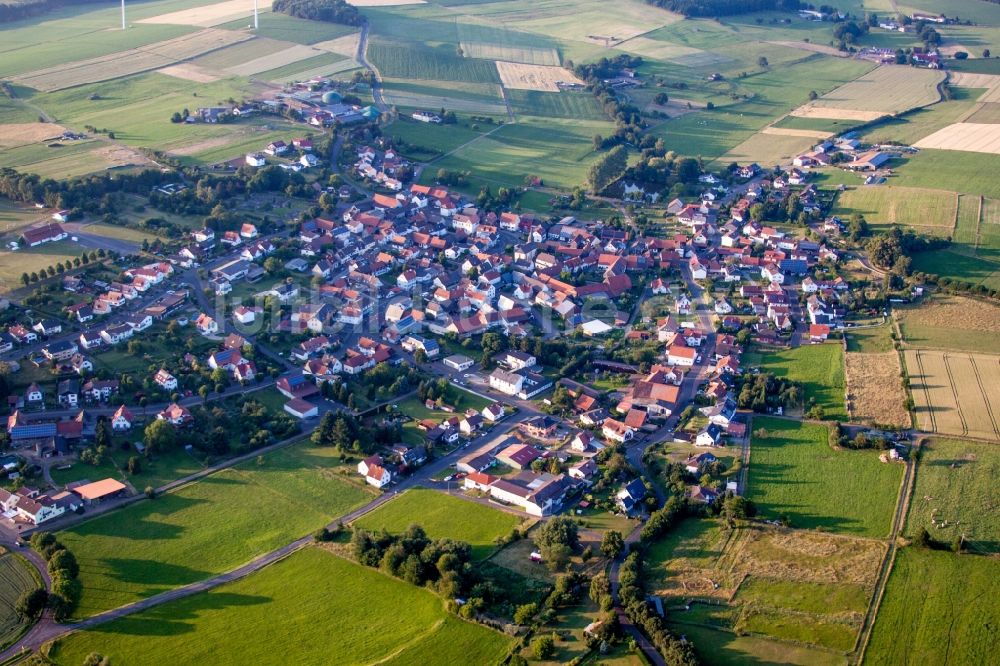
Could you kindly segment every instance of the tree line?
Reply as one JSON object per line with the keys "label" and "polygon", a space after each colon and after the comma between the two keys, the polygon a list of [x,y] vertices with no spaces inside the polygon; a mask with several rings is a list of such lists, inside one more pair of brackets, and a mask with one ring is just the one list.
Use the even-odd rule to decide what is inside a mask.
{"label": "tree line", "polygon": [[0,3],[0,23],[12,22],[40,15],[69,4],[75,5],[87,3],[95,3],[103,0],[74,0],[70,3],[59,0],[16,0],[12,2]]}

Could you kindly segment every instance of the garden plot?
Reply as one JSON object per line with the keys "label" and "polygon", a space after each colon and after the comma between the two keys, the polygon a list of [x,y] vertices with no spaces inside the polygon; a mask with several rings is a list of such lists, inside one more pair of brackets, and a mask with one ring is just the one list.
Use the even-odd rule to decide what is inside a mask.
{"label": "garden plot", "polygon": [[326,55],[327,51],[309,46],[296,44],[276,53],[256,58],[227,69],[230,73],[241,76],[249,76],[288,65],[320,55]]}
{"label": "garden plot", "polygon": [[583,85],[584,82],[567,69],[561,67],[537,65],[500,61],[496,61],[496,67],[504,87],[514,89],[558,92],[560,87],[556,84],[560,82],[573,83]]}
{"label": "garden plot", "polygon": [[[202,27],[211,27],[243,17],[252,17],[252,6],[244,0],[226,0],[228,1],[168,13],[137,21],[137,23],[154,24],[165,24],[188,25]],[[271,9],[272,0],[257,0],[257,8],[262,11]]]}
{"label": "garden plot", "polygon": [[926,350],[906,350],[906,359],[919,428],[928,432],[996,440],[1000,437],[1000,357],[983,354],[962,353]]}
{"label": "garden plot", "polygon": [[41,91],[53,91],[106,80],[115,79],[155,69],[159,69],[254,38],[249,34],[225,30],[206,29],[174,39],[139,48],[22,74],[12,79],[18,83]]}
{"label": "garden plot", "polygon": [[914,145],[919,148],[931,148],[994,154],[1000,154],[1000,125],[994,124],[968,123],[957,123],[948,126],[918,141]]}

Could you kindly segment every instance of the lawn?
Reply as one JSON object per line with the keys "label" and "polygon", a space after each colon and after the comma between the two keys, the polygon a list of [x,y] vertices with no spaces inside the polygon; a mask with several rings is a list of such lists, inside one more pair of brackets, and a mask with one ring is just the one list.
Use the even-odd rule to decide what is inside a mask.
{"label": "lawn", "polygon": [[966,536],[973,550],[992,553],[1000,551],[1000,514],[996,509],[995,481],[1000,473],[1000,448],[989,444],[940,438],[934,438],[923,442],[916,472],[916,480],[906,524],[906,533],[912,539],[921,528],[926,528],[934,539],[950,544],[958,535]]}
{"label": "lawn", "polygon": [[280,655],[280,662],[302,664],[369,664],[464,663],[489,664],[501,661],[512,640],[483,626],[461,620],[445,611],[442,600],[434,594],[353,563],[315,547],[309,547],[242,580],[60,639],[55,644],[48,655],[56,664],[78,666],[90,652],[100,652],[116,664],[141,663],[210,663],[222,666],[272,662]]}
{"label": "lawn", "polygon": [[499,536],[505,536],[522,521],[519,517],[478,503],[458,498],[433,490],[417,488],[406,492],[354,522],[356,526],[372,531],[385,529],[393,533],[400,533],[413,524],[420,524],[431,538],[449,538],[469,543],[473,548],[473,558],[481,560],[489,556],[495,548],[494,540]]}
{"label": "lawn", "polygon": [[84,617],[208,577],[233,568],[304,535],[372,498],[369,491],[355,484],[348,468],[336,464],[332,452],[303,443],[267,454],[260,465],[256,460],[222,471],[150,501],[143,501],[101,516],[60,533],[60,539],[74,552],[81,565],[82,600],[77,615]]}
{"label": "lawn", "polygon": [[15,552],[10,552],[0,548],[0,648],[5,647],[19,637],[31,624],[27,619],[18,615],[13,607],[22,593],[41,587],[41,581],[34,567],[27,562],[24,557]]}
{"label": "lawn", "polygon": [[[754,417],[748,495],[757,505],[763,517],[770,519],[787,517],[792,527],[823,530],[879,538],[887,535],[898,494],[903,466],[880,463],[875,452],[834,451],[828,446],[828,427],[783,419]],[[757,435],[763,429],[767,436]]]}
{"label": "lawn", "polygon": [[452,407],[453,411],[449,412],[439,409],[429,409],[422,400],[414,396],[398,403],[399,412],[416,420],[429,419],[444,419],[457,415],[462,416],[466,410],[471,408],[480,411],[492,402],[479,396],[449,384],[447,392],[443,399],[445,404]]}
{"label": "lawn", "polygon": [[950,236],[955,225],[958,201],[956,194],[939,190],[886,186],[864,186],[842,192],[839,196],[834,214],[847,218],[854,213],[861,213],[871,225],[877,228],[895,225],[912,227],[925,234],[943,236]]}
{"label": "lawn", "polygon": [[1000,650],[1000,638],[996,630],[1000,623],[1000,563],[995,559],[908,547],[898,552],[863,662],[870,665],[919,664],[930,666],[950,664],[991,664]]}
{"label": "lawn", "polygon": [[796,382],[801,382],[804,388],[804,404],[808,405],[814,401],[823,408],[825,418],[847,420],[844,397],[845,385],[843,351],[839,343],[804,345],[794,349],[762,352],[760,365],[762,370]]}

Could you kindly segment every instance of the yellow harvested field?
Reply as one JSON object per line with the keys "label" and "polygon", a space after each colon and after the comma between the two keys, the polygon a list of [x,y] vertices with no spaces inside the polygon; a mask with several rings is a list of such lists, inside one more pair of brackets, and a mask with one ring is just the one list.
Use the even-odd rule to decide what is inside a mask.
{"label": "yellow harvested field", "polygon": [[828,45],[801,41],[769,41],[766,43],[782,46],[838,57],[848,57],[847,53]]}
{"label": "yellow harvested field", "polygon": [[959,87],[982,88],[992,88],[1000,85],[1000,75],[983,74],[964,72],[951,72],[949,80],[950,85]]}
{"label": "yellow harvested field", "polygon": [[[253,4],[244,0],[226,0],[228,1],[168,13],[137,21],[137,23],[186,25],[202,27],[211,27],[243,17],[251,17],[253,12]],[[258,9],[262,11],[271,9],[272,0],[258,0]]]}
{"label": "yellow harvested field", "polygon": [[504,87],[514,89],[559,92],[558,82],[582,84],[584,82],[567,69],[560,67],[496,61],[496,66]]}
{"label": "yellow harvested field", "polygon": [[241,76],[248,76],[280,67],[328,53],[327,51],[310,46],[296,44],[276,53],[263,56],[228,68],[229,73]]}
{"label": "yellow harvested field", "polygon": [[192,63],[181,63],[159,69],[158,72],[175,78],[192,81],[200,83],[209,83],[220,79],[221,78],[217,73]]}
{"label": "yellow harvested field", "polygon": [[894,114],[940,101],[938,86],[945,78],[945,72],[938,70],[917,69],[906,66],[882,65],[854,80],[841,86],[812,102],[813,107],[878,112],[885,114]]}
{"label": "yellow harvested field", "polygon": [[169,66],[230,45],[253,39],[252,35],[235,31],[215,29],[206,29],[191,34],[143,47],[18,75],[12,79],[18,83],[41,91],[52,91],[126,76]]}
{"label": "yellow harvested field", "polygon": [[789,115],[796,117],[842,120],[872,121],[878,119],[888,114],[878,111],[869,111],[856,109],[821,107],[814,106],[815,103],[809,103],[791,111]]}
{"label": "yellow harvested field", "polygon": [[1000,308],[989,303],[959,296],[950,296],[946,297],[937,297],[916,308],[896,309],[896,316],[904,326],[946,329],[952,331],[977,331],[1000,335]]}
{"label": "yellow harvested field", "polygon": [[807,137],[820,139],[824,139],[832,136],[832,132],[827,132],[816,130],[773,127],[767,127],[761,130],[761,134],[780,136]]}
{"label": "yellow harvested field", "polygon": [[0,124],[0,148],[7,148],[60,138],[66,128],[58,124],[44,123],[21,123],[17,124]]}
{"label": "yellow harvested field", "polygon": [[315,48],[352,58],[356,56],[359,44],[360,33],[353,33],[335,39],[313,44]]}
{"label": "yellow harvested field", "polygon": [[906,359],[919,428],[928,432],[995,440],[1000,438],[1000,412],[1000,357],[986,354],[924,350],[906,350]]}
{"label": "yellow harvested field", "polygon": [[956,123],[943,128],[918,141],[913,145],[919,148],[927,148],[964,151],[993,154],[1000,154],[1000,125],[994,124],[968,123]]}
{"label": "yellow harvested field", "polygon": [[989,89],[979,97],[977,101],[981,103],[995,103],[1000,102],[1000,86],[994,86]]}
{"label": "yellow harvested field", "polygon": [[904,407],[905,393],[901,384],[899,360],[896,351],[881,353],[861,353],[851,352],[845,354],[845,366],[848,396],[847,405],[852,422],[866,422],[874,424],[909,427],[910,423],[909,414]]}
{"label": "yellow harvested field", "polygon": [[421,4],[425,4],[426,0],[346,0],[348,4],[358,7],[376,7],[397,6]]}

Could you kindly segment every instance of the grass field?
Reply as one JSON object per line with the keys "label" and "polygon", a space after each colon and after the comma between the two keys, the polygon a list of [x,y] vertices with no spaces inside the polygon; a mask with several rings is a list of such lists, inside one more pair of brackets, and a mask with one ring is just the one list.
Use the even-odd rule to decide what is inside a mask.
{"label": "grass field", "polygon": [[878,665],[917,663],[933,666],[948,664],[974,664],[991,662],[1000,648],[1000,641],[995,628],[1000,625],[1000,607],[996,604],[1000,591],[1000,563],[996,559],[927,550],[908,547],[898,553],[873,630],[863,664]]}
{"label": "grass field", "polygon": [[892,327],[890,322],[882,325],[870,328],[849,329],[845,333],[847,344],[847,353],[883,353],[893,350],[893,341],[891,337]]}
{"label": "grass field", "polygon": [[[591,121],[547,120],[527,118],[515,125],[507,125],[490,136],[468,144],[444,159],[434,163],[435,167],[459,171],[471,171],[474,177],[493,186],[522,186],[526,176],[539,177],[547,186],[569,188],[584,183],[589,166],[599,155],[592,150],[592,138],[594,134],[607,133],[612,129],[610,123]],[[433,176],[434,169],[424,171],[425,178]]]}
{"label": "grass field", "polygon": [[81,618],[228,570],[319,528],[329,520],[370,499],[371,494],[340,474],[332,452],[303,443],[265,455],[262,465],[254,461],[225,470],[151,501],[144,501],[87,522],[59,534],[62,541],[74,552],[81,565],[82,599],[77,613]]}
{"label": "grass field", "polygon": [[932,300],[918,306],[909,306],[894,309],[894,315],[898,322],[907,346],[915,348],[928,348],[1000,354],[1000,307],[988,302],[957,296],[937,296]]}
{"label": "grass field", "polygon": [[15,605],[20,595],[24,592],[32,590],[41,586],[41,581],[35,569],[19,554],[0,549],[0,647],[5,647],[16,639],[30,626],[30,622],[25,618],[20,617],[15,610]]}
{"label": "grass field", "polygon": [[705,625],[722,630],[754,634],[759,637],[846,653],[852,650],[872,591],[884,545],[868,540],[847,538],[798,530],[780,530],[759,526],[726,530],[714,521],[688,520],[652,547],[646,562],[650,585],[670,603],[690,604],[687,610],[673,610],[671,620],[680,626]]}
{"label": "grass field", "polygon": [[993,553],[1000,551],[1000,516],[996,509],[995,479],[1000,471],[1000,448],[989,444],[940,438],[934,438],[923,442],[916,472],[916,483],[910,505],[906,526],[906,534],[912,539],[922,528],[926,528],[934,539],[949,544],[958,536],[965,536],[971,551]]}
{"label": "grass field", "polygon": [[376,38],[369,45],[367,55],[383,76],[388,77],[412,79],[447,80],[487,83],[501,83],[493,62],[485,60],[474,60],[456,55],[453,50],[442,48],[421,48],[415,44],[398,43]]}
{"label": "grass field", "polygon": [[936,87],[944,78],[944,73],[936,70],[916,69],[908,67],[882,66],[822,96],[813,104],[817,107],[866,111],[876,111],[894,114],[930,104],[941,99]]}
{"label": "grass field", "polygon": [[986,439],[1000,439],[999,413],[1000,403],[1000,357],[962,352],[948,352],[932,350],[907,349],[905,355],[918,425],[923,431],[961,436],[966,435]]}
{"label": "grass field", "polygon": [[[498,663],[507,651],[511,639],[480,625],[463,621],[445,612],[442,600],[431,593],[335,556],[316,547],[309,547],[240,581],[58,640],[49,653],[55,664],[78,666],[90,652],[98,651],[115,663],[185,663],[242,664],[267,662],[279,654],[290,663],[304,664],[345,663],[372,663],[393,664],[470,662],[480,664]],[[335,622],[317,621],[321,618],[336,618]]]}
{"label": "grass field", "polygon": [[[888,532],[899,489],[903,466],[880,463],[875,452],[833,451],[828,444],[828,430],[825,426],[769,417],[754,417],[748,495],[757,505],[763,517],[772,519],[787,515],[793,527],[816,529],[877,538],[884,537]],[[756,435],[761,428],[768,434],[764,437]]]}
{"label": "grass field", "polygon": [[847,419],[844,403],[844,364],[842,348],[838,342],[819,345],[806,345],[792,349],[766,352],[762,354],[760,365],[763,370],[803,384],[805,405],[809,405],[813,401],[822,407],[826,418]]}
{"label": "grass field", "polygon": [[770,640],[755,636],[740,636],[728,631],[717,630],[709,627],[684,624],[671,624],[671,628],[678,634],[684,636],[693,643],[696,654],[706,663],[721,666],[751,666],[757,664],[786,664],[790,666],[846,666],[848,659],[842,655],[817,649]]}
{"label": "grass field", "polygon": [[495,128],[495,125],[477,124],[460,116],[459,123],[452,125],[440,125],[423,123],[402,117],[384,129],[384,134],[406,144],[400,147],[401,153],[414,159],[428,159],[428,155],[434,156],[451,151],[480,136],[485,132]]}
{"label": "grass field", "polygon": [[590,120],[600,120],[604,118],[603,114],[595,98],[588,93],[531,91],[511,89],[507,91],[507,96],[516,115],[529,115],[533,116]]}
{"label": "grass field", "polygon": [[924,149],[899,161],[894,169],[894,176],[890,181],[896,186],[934,189],[951,191],[1000,199],[1000,181],[992,176],[1000,165],[1000,156],[981,153],[928,149]]}
{"label": "grass field", "polygon": [[495,548],[494,540],[500,536],[505,536],[522,521],[517,516],[473,502],[453,497],[434,490],[413,488],[356,521],[355,525],[371,531],[385,529],[392,533],[400,533],[413,524],[420,524],[431,538],[448,538],[466,542],[472,546],[474,559],[483,559],[489,556]]}
{"label": "grass field", "polygon": [[872,226],[879,227],[895,225],[912,227],[926,234],[950,236],[955,224],[958,203],[955,193],[936,190],[886,186],[865,186],[845,191],[838,196],[835,214],[847,217],[854,213],[861,213]]}
{"label": "grass field", "polygon": [[805,152],[819,140],[815,137],[793,136],[757,133],[722,156],[714,163],[715,167],[725,166],[732,162],[742,163],[758,162],[762,165],[767,166],[784,164],[788,163],[797,155]]}
{"label": "grass field", "polygon": [[[263,12],[259,13],[259,28],[253,33],[259,37],[305,44],[311,44],[334,39],[356,32],[355,27],[330,22],[306,20],[297,18],[278,12]],[[245,30],[249,23],[249,19],[239,19],[215,27],[234,30]]]}
{"label": "grass field", "polygon": [[68,240],[44,244],[34,248],[25,248],[14,252],[0,251],[0,292],[4,292],[21,287],[20,276],[25,272],[30,273],[68,259],[76,258],[83,252],[80,247]]}

